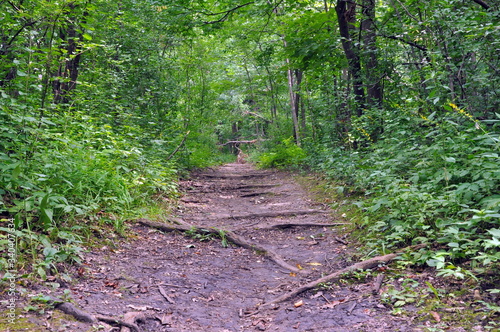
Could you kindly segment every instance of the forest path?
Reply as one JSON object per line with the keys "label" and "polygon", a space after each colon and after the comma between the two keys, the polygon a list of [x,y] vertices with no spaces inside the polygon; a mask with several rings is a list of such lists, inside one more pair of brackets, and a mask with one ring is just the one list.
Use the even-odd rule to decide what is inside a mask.
{"label": "forest path", "polygon": [[[231,245],[225,248],[220,238],[203,234],[171,232],[165,233],[140,224],[132,226],[137,238],[121,244],[118,250],[111,251],[106,247],[86,254],[86,272],[70,289],[76,306],[91,314],[119,317],[134,311],[144,317],[136,322],[143,331],[413,331],[407,322],[394,318],[371,291],[373,281],[332,283],[328,289],[307,291],[290,300],[267,309],[257,310],[258,306],[306,283],[351,264],[346,246],[339,242],[335,226],[269,228],[273,225],[309,223],[322,225],[329,222],[335,222],[332,212],[325,205],[315,202],[305,190],[295,182],[289,173],[257,169],[247,164],[230,164],[193,174],[192,178],[180,184],[184,194],[176,215],[185,222],[199,227],[232,230],[252,242],[273,250],[290,265],[302,268],[299,273],[290,272],[270,259],[251,250]],[[47,324],[60,327],[56,331],[87,331],[89,326],[59,317]]]}

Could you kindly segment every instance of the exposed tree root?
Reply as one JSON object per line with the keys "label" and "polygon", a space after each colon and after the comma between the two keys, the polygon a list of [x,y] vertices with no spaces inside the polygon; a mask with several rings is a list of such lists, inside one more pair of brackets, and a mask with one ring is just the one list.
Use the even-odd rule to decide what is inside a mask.
{"label": "exposed tree root", "polygon": [[244,194],[243,194],[239,196],[243,198],[250,197],[262,196],[274,194],[271,192],[252,192],[254,193]]}
{"label": "exposed tree root", "polygon": [[276,184],[253,184],[251,185],[241,185],[233,187],[227,188],[222,187],[224,188],[222,189],[235,190],[247,189],[266,188],[270,188],[280,186]]}
{"label": "exposed tree root", "polygon": [[293,222],[289,223],[285,223],[267,224],[258,224],[251,228],[260,230],[263,229],[284,229],[294,227],[326,227],[339,226],[346,225],[346,223],[324,223],[304,222]]}
{"label": "exposed tree root", "polygon": [[174,225],[156,222],[142,218],[135,221],[143,225],[167,232],[176,231],[180,231],[184,232],[188,231],[203,234],[208,234],[206,233],[214,234],[219,236],[223,235],[227,240],[238,246],[255,251],[263,255],[282,267],[290,271],[297,273],[302,271],[300,269],[287,263],[281,256],[272,250],[255,243],[253,243],[243,237],[238,235],[231,231],[211,228],[206,229],[196,226],[192,226],[184,223],[179,225]]}
{"label": "exposed tree root", "polygon": [[211,218],[219,220],[222,219],[243,219],[264,218],[271,218],[292,216],[314,214],[325,214],[330,213],[330,211],[316,210],[292,210],[290,211],[271,211],[251,213],[241,214],[212,214]]}
{"label": "exposed tree root", "polygon": [[116,326],[121,326],[127,329],[123,331],[140,332],[142,330],[134,323],[138,320],[144,317],[144,313],[128,313],[124,315],[125,319],[121,320],[111,317],[104,316],[100,315],[92,315],[78,308],[71,303],[62,301],[62,300],[55,298],[51,298],[50,303],[57,309],[73,317],[77,320],[85,323],[94,324],[100,321],[104,322],[108,324]]}
{"label": "exposed tree root", "polygon": [[245,179],[270,176],[268,175],[271,173],[254,173],[246,174],[240,175],[242,174],[220,174],[214,173],[216,174],[200,174],[197,176],[202,178],[217,179]]}
{"label": "exposed tree root", "polygon": [[378,266],[382,264],[387,264],[398,256],[402,252],[408,249],[419,249],[428,246],[425,244],[420,245],[408,247],[395,253],[375,257],[355,264],[318,279],[310,282],[296,289],[291,292],[284,294],[270,301],[260,305],[259,309],[271,306],[282,302],[292,298],[297,295],[314,288],[323,283],[329,282],[333,280],[338,278],[344,274],[352,271],[370,269]]}

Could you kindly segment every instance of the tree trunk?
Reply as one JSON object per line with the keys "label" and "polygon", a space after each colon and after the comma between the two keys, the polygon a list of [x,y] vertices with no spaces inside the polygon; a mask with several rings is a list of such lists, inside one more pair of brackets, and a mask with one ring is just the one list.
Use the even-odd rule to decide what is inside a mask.
{"label": "tree trunk", "polygon": [[361,24],[363,35],[364,48],[366,56],[366,67],[365,65],[367,84],[367,106],[373,106],[377,107],[381,105],[383,98],[382,85],[381,87],[378,69],[378,65],[376,39],[376,35],[374,29],[375,9],[375,0],[362,0],[363,11],[362,9],[363,16],[363,20]]}
{"label": "tree trunk", "polygon": [[351,72],[353,84],[353,90],[356,102],[356,109],[358,117],[362,115],[362,110],[365,105],[365,94],[361,74],[361,65],[359,55],[359,49],[356,48],[352,40],[350,30],[353,29],[356,19],[356,4],[345,0],[338,0],[335,8],[336,10],[340,34],[341,36],[343,49],[348,62],[349,71]]}
{"label": "tree trunk", "polygon": [[[57,78],[53,81],[54,103],[68,103],[70,100],[69,93],[76,88],[79,71],[79,66],[81,58],[78,44],[81,40],[82,36],[81,29],[76,26],[73,22],[78,21],[74,14],[76,6],[73,2],[69,3],[67,12],[69,17],[68,20],[70,22],[66,28],[61,28],[60,32],[61,38],[67,42],[64,52],[66,60],[65,63],[60,65],[56,74]],[[83,15],[83,19],[89,14],[85,11]]]}
{"label": "tree trunk", "polygon": [[[300,129],[299,125],[298,112],[299,104],[298,95],[295,90],[295,86],[299,84],[298,80],[295,80],[294,76],[294,72],[290,67],[287,71],[288,77],[288,84],[290,99],[290,105],[293,123],[295,143],[300,147]],[[289,59],[285,59],[289,67],[290,63]],[[301,74],[300,77],[301,79]]]}

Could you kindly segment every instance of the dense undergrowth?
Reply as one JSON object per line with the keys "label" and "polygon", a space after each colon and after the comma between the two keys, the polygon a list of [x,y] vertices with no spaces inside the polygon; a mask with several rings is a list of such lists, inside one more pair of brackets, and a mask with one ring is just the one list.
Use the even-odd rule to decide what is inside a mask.
{"label": "dense undergrowth", "polygon": [[[94,235],[109,231],[124,235],[126,220],[149,215],[161,216],[168,213],[169,203],[177,197],[177,180],[187,168],[205,166],[217,162],[218,154],[207,155],[207,149],[190,147],[181,149],[178,154],[190,154],[181,161],[175,158],[168,160],[176,145],[170,143],[166,149],[161,141],[154,140],[145,129],[138,126],[111,126],[101,119],[75,111],[70,114],[59,113],[37,119],[29,114],[20,115],[4,107],[0,112],[0,216],[2,221],[0,245],[6,253],[10,242],[7,234],[15,234],[17,243],[16,266],[25,272],[31,273],[45,279],[48,273],[56,273],[58,262],[80,263],[84,246],[93,241]],[[9,256],[0,257],[0,268],[7,271]]]}
{"label": "dense undergrowth", "polygon": [[[500,263],[500,184],[498,119],[486,122],[475,121],[453,108],[438,120],[420,117],[394,118],[385,122],[386,130],[376,143],[367,140],[362,148],[350,149],[341,144],[307,144],[301,148],[286,143],[259,156],[260,166],[297,166],[324,174],[330,179],[332,190],[348,196],[358,209],[357,222],[362,229],[364,241],[370,250],[400,247],[421,243],[430,243],[429,248],[407,254],[403,258],[406,264],[425,265],[437,268],[438,275],[473,278],[487,271],[496,271]],[[298,149],[301,153],[289,153]],[[307,151],[307,157],[301,157]]]}

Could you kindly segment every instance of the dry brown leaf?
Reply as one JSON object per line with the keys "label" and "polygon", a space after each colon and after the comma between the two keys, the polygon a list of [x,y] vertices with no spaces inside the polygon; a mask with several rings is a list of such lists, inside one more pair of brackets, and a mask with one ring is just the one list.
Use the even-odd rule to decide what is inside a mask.
{"label": "dry brown leaf", "polygon": [[294,303],[294,307],[296,307],[296,308],[301,306],[305,304],[304,303],[303,300],[300,300]]}
{"label": "dry brown leaf", "polygon": [[431,311],[430,314],[438,323],[441,321],[440,315],[437,312]]}
{"label": "dry brown leaf", "polygon": [[304,269],[303,268],[300,264],[296,264],[297,268],[300,270]]}

